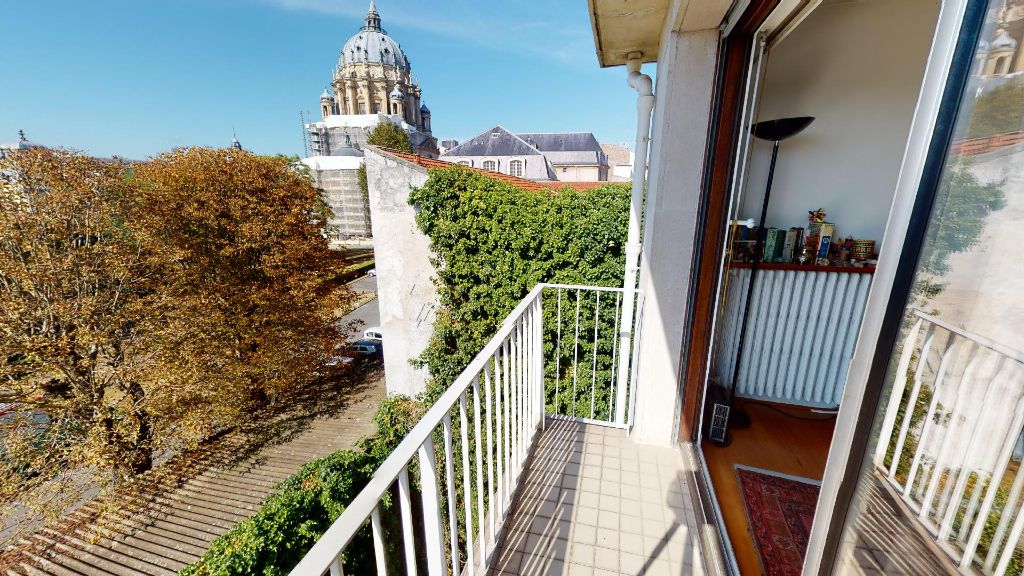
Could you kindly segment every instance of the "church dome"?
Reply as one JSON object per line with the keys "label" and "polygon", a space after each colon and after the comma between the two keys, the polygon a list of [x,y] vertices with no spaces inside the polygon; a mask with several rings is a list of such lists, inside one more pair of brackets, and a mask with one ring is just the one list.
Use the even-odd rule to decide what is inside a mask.
{"label": "church dome", "polygon": [[339,61],[339,67],[357,63],[369,63],[395,67],[406,71],[410,71],[410,64],[399,44],[394,40],[382,29],[380,16],[377,12],[373,0],[370,5],[364,25],[359,32],[349,38],[342,49]]}
{"label": "church dome", "polygon": [[1017,41],[1010,36],[1005,29],[999,29],[996,36],[989,45],[989,51],[995,51],[1008,49],[1011,50],[1016,49],[1017,45]]}
{"label": "church dome", "polygon": [[430,109],[424,104],[426,103],[422,104],[420,108],[420,112],[423,114],[430,114]]}
{"label": "church dome", "polygon": [[389,93],[389,98],[393,100],[400,100],[404,99],[404,96],[397,86]]}
{"label": "church dome", "polygon": [[333,98],[327,90],[326,88],[325,88],[323,93],[322,93],[320,98],[321,102],[328,102],[333,100]]}

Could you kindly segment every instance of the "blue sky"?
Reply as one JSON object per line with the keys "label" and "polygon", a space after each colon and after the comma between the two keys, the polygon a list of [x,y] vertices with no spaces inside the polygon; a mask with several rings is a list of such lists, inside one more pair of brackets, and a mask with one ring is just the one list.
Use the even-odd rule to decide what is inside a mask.
{"label": "blue sky", "polygon": [[[260,153],[302,154],[299,110],[317,113],[319,95],[327,83],[343,43],[362,23],[369,0],[36,0],[5,3],[0,25],[0,76],[4,85],[0,106],[0,141],[14,140],[17,129],[24,129],[31,141],[79,149],[101,156],[119,155],[137,160],[180,145],[226,146],[234,127],[243,146]],[[634,135],[634,95],[625,83],[625,68],[600,69],[597,64],[585,0],[377,0],[384,27],[406,50],[431,111],[435,137],[466,139],[498,123],[514,131],[593,131],[602,142],[632,142]]]}

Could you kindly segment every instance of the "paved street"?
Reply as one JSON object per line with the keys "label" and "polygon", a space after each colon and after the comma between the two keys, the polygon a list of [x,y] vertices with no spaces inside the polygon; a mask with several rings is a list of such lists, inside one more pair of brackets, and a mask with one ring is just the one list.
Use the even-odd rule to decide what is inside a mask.
{"label": "paved street", "polygon": [[[360,335],[364,329],[374,326],[379,326],[380,322],[380,317],[378,305],[378,300],[374,299],[344,317],[341,322],[345,324],[349,323],[353,320],[358,320],[364,323],[359,327],[353,327],[350,331],[350,337],[354,338]],[[375,277],[364,276],[348,284],[350,288],[357,292],[376,292],[377,288],[377,282]]]}

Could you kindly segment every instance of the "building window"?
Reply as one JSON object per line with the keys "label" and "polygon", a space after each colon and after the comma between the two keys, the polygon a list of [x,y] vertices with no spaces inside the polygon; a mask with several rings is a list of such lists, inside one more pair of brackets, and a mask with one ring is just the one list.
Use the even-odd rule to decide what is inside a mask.
{"label": "building window", "polygon": [[462,161],[458,161],[458,164],[466,166],[471,166],[471,164],[469,161],[465,160],[460,160]]}
{"label": "building window", "polygon": [[519,160],[512,160],[509,165],[509,174],[513,176],[520,177],[523,175],[523,161]]}
{"label": "building window", "polygon": [[496,171],[497,165],[494,160],[485,160],[483,163],[483,169],[490,171]]}

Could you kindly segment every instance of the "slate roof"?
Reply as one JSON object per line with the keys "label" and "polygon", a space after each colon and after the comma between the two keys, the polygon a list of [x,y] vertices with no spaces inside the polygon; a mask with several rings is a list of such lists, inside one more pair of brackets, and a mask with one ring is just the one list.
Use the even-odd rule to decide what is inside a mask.
{"label": "slate roof", "polygon": [[540,151],[518,136],[498,125],[446,152],[443,156],[518,156],[541,155]]}
{"label": "slate roof", "polygon": [[522,156],[542,154],[551,163],[555,165],[584,164],[608,164],[601,146],[593,134],[588,132],[547,133],[512,133],[498,125],[448,151],[444,156]]}

